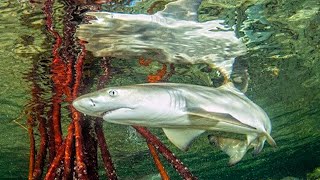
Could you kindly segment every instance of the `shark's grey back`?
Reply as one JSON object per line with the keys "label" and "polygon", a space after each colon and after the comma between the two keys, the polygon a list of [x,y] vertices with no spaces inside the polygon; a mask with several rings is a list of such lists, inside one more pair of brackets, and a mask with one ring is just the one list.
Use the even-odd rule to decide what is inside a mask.
{"label": "shark's grey back", "polygon": [[169,89],[173,89],[181,92],[181,95],[187,100],[186,106],[187,110],[194,109],[203,109],[204,111],[229,114],[243,123],[251,126],[257,128],[259,127],[263,129],[265,128],[271,132],[271,127],[269,119],[265,112],[257,105],[253,102],[241,92],[235,88],[232,84],[226,84],[218,88],[215,88],[203,86],[189,84],[171,83],[149,83],[147,84],[141,84],[138,86],[152,86],[155,88],[160,87]]}

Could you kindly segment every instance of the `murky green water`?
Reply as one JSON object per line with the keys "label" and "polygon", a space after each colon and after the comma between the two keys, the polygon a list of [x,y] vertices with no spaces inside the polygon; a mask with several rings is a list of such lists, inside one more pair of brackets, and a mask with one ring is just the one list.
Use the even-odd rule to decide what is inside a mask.
{"label": "murky green water", "polygon": [[[164,137],[160,129],[152,129],[189,168],[197,176],[201,179],[281,179],[287,177],[295,177],[299,179],[306,179],[308,174],[320,167],[320,66],[320,11],[320,3],[316,0],[277,1],[273,0],[241,1],[203,0],[199,12],[202,20],[221,18],[226,20],[228,24],[235,24],[238,35],[245,40],[248,51],[246,55],[238,58],[238,62],[243,66],[247,66],[250,76],[249,87],[246,95],[268,113],[273,126],[272,135],[279,146],[274,150],[267,144],[259,156],[253,157],[248,153],[240,163],[232,167],[227,167],[228,157],[222,152],[210,146],[205,135],[198,138],[188,152],[181,152]],[[51,55],[52,40],[48,40],[44,24],[41,5],[35,5],[25,1],[0,1],[0,8],[0,103],[0,178],[13,178],[17,179],[26,178],[28,173],[29,138],[27,131],[14,121],[26,126],[26,117],[24,111],[31,98],[32,82],[26,78],[35,65],[40,76],[35,79],[47,93],[42,96],[46,102],[50,97],[50,84],[49,67]],[[134,179],[157,173],[144,141],[130,128],[123,126],[104,123],[106,136],[119,176],[123,179]],[[112,61],[113,73],[109,85],[122,85],[146,82],[146,76],[157,71],[162,66],[154,62],[151,67],[140,66],[137,61]],[[187,66],[177,65],[177,72],[167,81],[209,85],[210,74],[201,71],[201,66]],[[61,30],[65,5],[59,1],[54,5],[56,29]],[[147,1],[131,10],[125,7],[125,11],[140,12],[145,13],[152,1]],[[165,163],[172,179],[179,179],[178,175],[169,165]],[[97,71],[99,64],[97,60],[92,62],[91,71]],[[312,180],[320,177],[319,175],[309,176]],[[124,8],[110,8],[116,12]],[[63,120],[66,125],[69,119],[64,116]],[[99,173],[104,174],[102,167]]]}

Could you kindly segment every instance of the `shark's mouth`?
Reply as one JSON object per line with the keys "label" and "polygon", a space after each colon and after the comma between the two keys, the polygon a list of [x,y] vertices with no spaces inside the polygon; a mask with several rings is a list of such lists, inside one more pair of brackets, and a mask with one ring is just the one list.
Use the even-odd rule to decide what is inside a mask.
{"label": "shark's mouth", "polygon": [[108,114],[112,113],[114,111],[118,110],[119,108],[115,109],[112,109],[101,113],[101,117],[103,117]]}
{"label": "shark's mouth", "polygon": [[119,108],[111,109],[107,111],[101,113],[101,117],[103,117],[114,112],[124,110],[132,110],[132,108],[128,108],[124,107],[123,108]]}

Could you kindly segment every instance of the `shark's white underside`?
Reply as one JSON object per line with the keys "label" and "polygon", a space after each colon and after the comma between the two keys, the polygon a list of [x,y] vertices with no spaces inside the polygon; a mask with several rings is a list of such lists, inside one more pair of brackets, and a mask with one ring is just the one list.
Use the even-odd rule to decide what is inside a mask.
{"label": "shark's white underside", "polygon": [[206,131],[220,131],[246,135],[246,141],[219,137],[219,143],[216,145],[223,150],[231,157],[230,162],[232,164],[238,162],[249,148],[253,147],[256,153],[260,152],[266,139],[272,145],[276,145],[270,135],[271,129],[271,123],[266,113],[230,83],[217,88],[206,87],[202,86],[184,84],[166,83],[149,83],[129,86],[115,87],[109,88],[85,95],[75,100],[73,104],[76,109],[86,114],[101,117],[108,122],[127,125],[136,125],[150,127],[159,127],[163,129],[170,141],[182,150],[187,150],[193,139]]}

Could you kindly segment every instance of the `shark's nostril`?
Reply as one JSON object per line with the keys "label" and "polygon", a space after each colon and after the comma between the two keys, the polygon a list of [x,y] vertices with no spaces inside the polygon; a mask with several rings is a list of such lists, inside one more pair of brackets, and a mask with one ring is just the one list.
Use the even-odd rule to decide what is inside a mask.
{"label": "shark's nostril", "polygon": [[96,105],[92,98],[90,98],[91,104],[91,105],[95,107]]}

